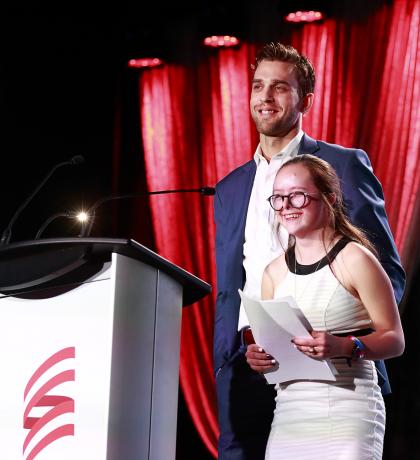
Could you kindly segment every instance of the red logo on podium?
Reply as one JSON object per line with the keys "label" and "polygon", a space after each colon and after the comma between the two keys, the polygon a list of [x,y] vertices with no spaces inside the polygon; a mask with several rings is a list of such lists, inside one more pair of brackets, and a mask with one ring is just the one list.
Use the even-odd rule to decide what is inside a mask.
{"label": "red logo on podium", "polygon": [[[30,378],[26,386],[24,394],[25,407],[23,418],[23,428],[29,430],[25,438],[23,445],[23,454],[26,460],[33,460],[43,450],[49,445],[59,439],[65,436],[74,436],[74,423],[67,423],[49,431],[26,453],[29,444],[36,434],[50,422],[65,413],[74,413],[75,408],[74,399],[67,396],[55,395],[49,394],[54,388],[66,382],[74,381],[75,377],[74,362],[70,361],[69,363],[73,368],[59,372],[40,385],[39,381],[43,375],[55,365],[65,360],[71,359],[75,359],[75,347],[69,347],[61,350],[49,357],[33,374]],[[35,417],[30,415],[31,411],[37,407],[52,407],[41,416]],[[26,402],[26,399],[31,389],[33,389],[31,398]]]}

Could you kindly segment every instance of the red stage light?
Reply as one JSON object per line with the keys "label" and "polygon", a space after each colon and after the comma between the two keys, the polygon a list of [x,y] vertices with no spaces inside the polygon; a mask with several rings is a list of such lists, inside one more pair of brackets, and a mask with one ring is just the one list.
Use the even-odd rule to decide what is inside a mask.
{"label": "red stage light", "polygon": [[318,11],[297,11],[295,12],[290,13],[284,18],[288,22],[312,22],[320,20],[324,17],[322,13]]}
{"label": "red stage light", "polygon": [[128,67],[134,68],[138,68],[153,67],[163,64],[162,60],[158,58],[141,58],[137,59],[130,59],[128,63]]}
{"label": "red stage light", "polygon": [[226,47],[235,46],[239,44],[239,40],[235,37],[226,35],[222,36],[212,35],[214,36],[206,37],[204,40],[204,45],[212,47]]}

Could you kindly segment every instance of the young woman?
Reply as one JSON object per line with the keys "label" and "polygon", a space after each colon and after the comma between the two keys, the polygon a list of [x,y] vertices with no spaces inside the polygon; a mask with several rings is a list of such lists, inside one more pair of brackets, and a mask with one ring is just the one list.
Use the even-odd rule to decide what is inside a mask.
{"label": "young woman", "polygon": [[[276,385],[276,407],[266,451],[266,460],[291,459],[355,460],[381,459],[385,426],[385,407],[377,379],[374,360],[399,356],[404,351],[404,338],[397,306],[390,281],[377,259],[373,248],[361,230],[353,226],[345,215],[339,180],[333,168],[326,162],[311,155],[300,155],[286,163],[278,172],[274,183],[273,194],[269,200],[278,217],[279,223],[284,226],[290,235],[289,246],[284,254],[269,264],[265,270],[262,283],[262,299],[269,299],[292,295],[313,327],[312,338],[294,338],[293,342],[301,352],[314,359],[331,359],[338,372],[335,382],[297,380]],[[246,356],[248,364],[257,372],[266,372],[278,364],[257,345],[248,345]]]}

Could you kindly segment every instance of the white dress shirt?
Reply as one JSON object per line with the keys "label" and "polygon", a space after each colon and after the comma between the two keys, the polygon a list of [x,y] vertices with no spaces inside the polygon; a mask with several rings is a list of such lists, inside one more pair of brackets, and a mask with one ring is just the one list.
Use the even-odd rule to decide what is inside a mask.
{"label": "white dress shirt", "polygon": [[[244,259],[243,264],[246,276],[246,282],[243,290],[249,296],[260,299],[261,295],[262,274],[266,266],[274,259],[283,253],[287,246],[288,236],[287,231],[282,227],[278,233],[277,228],[277,222],[274,211],[266,199],[272,194],[274,181],[278,169],[288,160],[297,155],[300,142],[304,133],[301,129],[298,134],[278,153],[272,157],[270,163],[265,159],[259,145],[254,155],[257,168],[249,203],[245,231],[245,240],[243,249]],[[249,324],[243,305],[241,303],[238,327],[238,331]]]}

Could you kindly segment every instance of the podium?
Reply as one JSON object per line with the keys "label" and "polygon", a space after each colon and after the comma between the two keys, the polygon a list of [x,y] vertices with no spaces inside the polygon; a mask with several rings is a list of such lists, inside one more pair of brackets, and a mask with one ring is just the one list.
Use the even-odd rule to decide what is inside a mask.
{"label": "podium", "polygon": [[0,248],[0,340],[2,380],[0,396],[0,457],[9,460],[86,460],[175,460],[178,393],[180,335],[182,307],[199,300],[211,291],[210,285],[132,240],[95,238],[64,238],[21,242]]}

